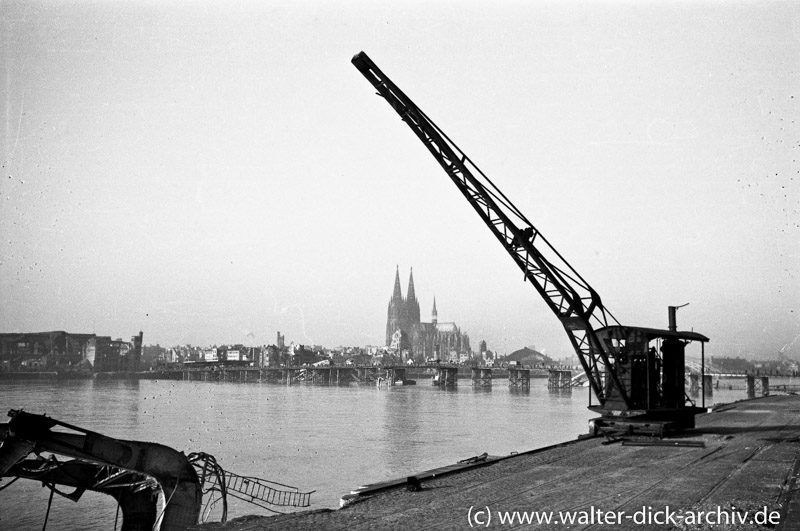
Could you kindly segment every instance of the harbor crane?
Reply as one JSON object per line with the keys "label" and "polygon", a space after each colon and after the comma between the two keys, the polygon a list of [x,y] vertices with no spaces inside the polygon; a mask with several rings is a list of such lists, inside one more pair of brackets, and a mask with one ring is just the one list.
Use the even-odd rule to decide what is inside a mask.
{"label": "harbor crane", "polygon": [[[685,347],[689,342],[700,341],[704,364],[704,345],[710,339],[694,331],[678,331],[675,320],[677,307],[669,306],[669,329],[622,326],[603,304],[599,295],[525,216],[450,138],[396,85],[376,65],[363,51],[351,58],[353,64],[418,137],[524,274],[524,279],[532,285],[562,324],[591,386],[589,409],[602,415],[590,423],[594,431],[606,429],[658,433],[694,427],[694,416],[706,409],[697,406],[685,393]],[[599,403],[592,405],[592,392]]]}

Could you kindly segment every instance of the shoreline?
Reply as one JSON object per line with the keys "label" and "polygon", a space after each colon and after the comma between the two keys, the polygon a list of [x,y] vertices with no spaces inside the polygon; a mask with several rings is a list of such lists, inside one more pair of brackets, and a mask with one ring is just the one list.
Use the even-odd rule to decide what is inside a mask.
{"label": "shoreline", "polygon": [[[796,414],[800,407],[800,395],[775,395],[717,405],[711,411],[697,416],[697,427],[664,439],[625,437],[612,442],[599,437],[581,437],[558,444],[460,467],[452,465],[414,475],[421,481],[419,490],[408,489],[408,479],[396,479],[360,487],[343,496],[341,509],[312,510],[268,517],[246,516],[223,523],[202,524],[191,529],[206,531],[223,530],[251,531],[289,529],[401,529],[416,528],[461,529],[471,527],[471,509],[479,508],[496,515],[538,510],[584,514],[588,509],[632,515],[646,506],[663,509],[668,506],[681,511],[681,519],[713,510],[726,515],[765,510],[781,523],[765,527],[752,520],[735,527],[716,527],[720,529],[777,529],[787,531],[800,529],[800,501],[797,487],[800,464],[800,420]],[[614,522],[614,529],[643,529],[641,523],[628,520]],[[664,527],[674,529],[707,529],[691,525]],[[580,529],[599,524],[586,523],[569,529]],[[555,526],[531,525],[545,530]]]}
{"label": "shoreline", "polygon": [[[237,375],[291,370],[300,371],[312,367],[256,368],[227,367],[214,369],[206,368],[167,369],[161,370],[130,372],[99,372],[95,373],[81,372],[37,371],[0,372],[0,380],[24,380],[85,379],[152,380],[180,380],[203,381],[218,381],[219,376],[224,374]],[[412,366],[406,368],[410,378],[430,378],[431,374],[422,374],[428,369],[420,369]],[[530,379],[547,379],[549,369],[537,369],[530,369]],[[503,368],[491,368],[494,372],[493,379],[504,380],[508,379],[508,370]],[[459,367],[457,380],[471,380],[470,371],[472,367]],[[225,381],[240,381],[248,383],[258,383],[260,379],[256,377],[234,378]],[[201,374],[213,375],[218,378],[211,379],[186,378],[187,373],[194,376]],[[386,370],[382,367],[373,367],[377,370]],[[264,382],[271,381],[265,378]]]}

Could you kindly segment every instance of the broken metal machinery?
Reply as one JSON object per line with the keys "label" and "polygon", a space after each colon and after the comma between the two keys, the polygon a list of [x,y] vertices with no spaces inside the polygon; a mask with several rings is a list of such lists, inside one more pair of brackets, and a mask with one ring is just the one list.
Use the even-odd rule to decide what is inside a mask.
{"label": "broken metal machinery", "polygon": [[[184,454],[161,444],[115,439],[62,422],[46,416],[10,410],[11,422],[0,424],[0,478],[15,478],[0,487],[0,492],[18,479],[25,478],[41,482],[55,493],[77,502],[87,489],[115,497],[122,515],[122,531],[152,530],[177,531],[206,521],[214,509],[224,523],[227,518],[227,499],[229,495],[255,504],[272,512],[278,512],[268,506],[305,507],[310,505],[310,493],[299,492],[296,488],[256,478],[238,476],[222,469],[211,455],[203,453]],[[76,489],[70,493],[61,492],[57,485]],[[54,431],[55,427],[64,428],[72,432]],[[66,461],[60,460],[58,456],[73,458]]]}
{"label": "broken metal machinery", "polygon": [[[419,138],[511,257],[562,324],[591,386],[590,409],[603,414],[590,425],[596,430],[608,428],[660,433],[665,431],[694,427],[694,415],[706,410],[695,405],[684,392],[685,345],[695,340],[701,343],[701,362],[704,367],[704,345],[708,338],[698,333],[678,331],[674,324],[675,307],[670,307],[670,327],[666,330],[621,325],[605,307],[597,293],[477,166],[375,64],[365,53],[353,56],[352,63]],[[591,405],[592,392],[600,404]]]}

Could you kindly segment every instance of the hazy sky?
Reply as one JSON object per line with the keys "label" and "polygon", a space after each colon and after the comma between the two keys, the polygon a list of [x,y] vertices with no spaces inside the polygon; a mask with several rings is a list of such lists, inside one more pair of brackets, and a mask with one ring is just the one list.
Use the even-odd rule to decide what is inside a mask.
{"label": "hazy sky", "polygon": [[[127,338],[142,329],[146,344],[273,343],[278,330],[290,341],[328,345],[381,345],[397,265],[405,292],[411,267],[424,321],[428,320],[435,294],[440,321],[454,321],[470,335],[474,348],[482,338],[501,355],[529,344],[557,358],[572,352],[563,328],[421,143],[349,62],[362,49],[464,150],[592,285],[622,324],[666,328],[668,305],[691,304],[677,313],[679,326],[709,335],[708,355],[773,357],[800,334],[800,3],[760,2],[172,2],[5,2],[0,3],[3,109],[0,232],[0,332],[64,330]],[[800,359],[800,339],[785,351]]]}

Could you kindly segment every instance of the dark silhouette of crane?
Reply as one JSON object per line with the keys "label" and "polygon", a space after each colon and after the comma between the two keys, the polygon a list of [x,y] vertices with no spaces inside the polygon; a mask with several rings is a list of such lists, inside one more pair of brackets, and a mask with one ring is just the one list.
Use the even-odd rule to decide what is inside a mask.
{"label": "dark silhouette of crane", "polygon": [[664,430],[693,427],[695,414],[701,411],[684,392],[685,346],[692,341],[707,342],[709,338],[694,332],[680,332],[673,326],[675,307],[670,307],[670,330],[622,326],[603,304],[599,295],[534,226],[452,140],[383,73],[365,53],[361,51],[351,61],[423,143],[521,270],[562,324],[576,353],[599,405],[590,405],[590,409],[600,412],[603,416],[592,423],[597,427],[622,427],[627,430],[647,428],[662,434]]}
{"label": "dark silhouette of crane", "polygon": [[[270,506],[309,507],[311,492],[301,492],[293,487],[253,477],[240,476],[221,468],[212,455],[204,453],[185,454],[164,445],[148,442],[116,439],[47,417],[18,410],[10,410],[11,422],[0,424],[0,478],[15,478],[0,488],[4,489],[20,478],[35,479],[51,489],[50,504],[54,492],[77,502],[87,490],[106,494],[116,499],[122,513],[122,531],[178,531],[204,522],[217,504],[222,506],[222,523],[227,520],[227,499],[229,495],[275,512]],[[75,487],[72,493],[63,493],[56,485]],[[57,456],[72,458],[67,461],[60,460]],[[57,426],[71,431],[54,430]]]}

